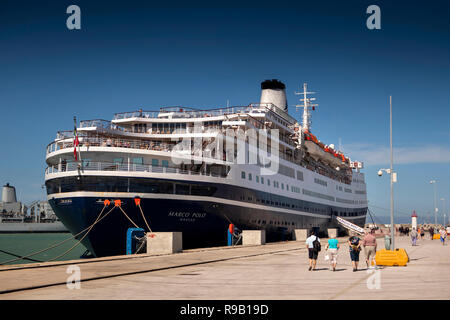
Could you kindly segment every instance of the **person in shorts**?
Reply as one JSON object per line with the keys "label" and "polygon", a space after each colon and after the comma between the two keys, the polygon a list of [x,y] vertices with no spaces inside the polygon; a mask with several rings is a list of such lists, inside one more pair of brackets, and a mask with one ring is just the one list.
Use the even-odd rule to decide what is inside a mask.
{"label": "person in shorts", "polygon": [[330,260],[329,260],[333,271],[337,270],[336,269],[337,261],[337,257],[339,246],[338,240],[337,240],[335,236],[332,236],[328,241],[326,248],[327,251],[329,252]]}
{"label": "person in shorts", "polygon": [[356,272],[358,267],[359,260],[359,256],[361,249],[361,242],[359,237],[355,236],[351,236],[348,241],[350,254],[351,259],[353,268],[353,272]]}
{"label": "person in shorts", "polygon": [[309,263],[309,271],[314,271],[316,266],[318,256],[318,252],[315,248],[314,250],[314,246],[313,242],[317,239],[319,241],[321,240],[316,236],[314,231],[311,231],[311,235],[306,240],[306,248],[308,249]]}
{"label": "person in shorts", "polygon": [[376,239],[373,228],[370,232],[365,235],[362,242],[362,247],[363,245],[365,255],[367,268],[371,267],[371,263],[375,256],[377,247],[377,243]]}
{"label": "person in shorts", "polygon": [[440,238],[442,245],[445,245],[445,241],[447,236],[447,233],[445,229],[443,228],[439,231],[440,235]]}

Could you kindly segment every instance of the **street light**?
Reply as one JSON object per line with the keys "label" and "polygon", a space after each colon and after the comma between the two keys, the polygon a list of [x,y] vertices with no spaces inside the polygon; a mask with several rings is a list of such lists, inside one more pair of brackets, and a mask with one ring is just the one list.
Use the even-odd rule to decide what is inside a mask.
{"label": "street light", "polygon": [[443,201],[443,211],[444,223],[444,227],[445,227],[447,223],[446,218],[446,209],[445,202],[445,198],[442,198],[439,200]]}
{"label": "street light", "polygon": [[393,200],[393,183],[397,182],[397,173],[391,169],[387,169],[383,168],[378,170],[378,176],[382,177],[381,176],[383,175],[383,171],[390,175],[390,179],[391,199],[391,250],[394,250],[395,246],[394,245],[394,235],[395,237],[394,229],[395,231],[394,222],[394,212],[393,207],[394,209]]}
{"label": "street light", "polygon": [[393,169],[393,153],[392,130],[392,96],[390,96],[390,169],[380,169],[378,172],[378,176],[382,177],[383,171],[390,174],[390,203],[391,225],[391,250],[393,251],[395,247],[394,242],[395,242],[395,238],[394,215],[394,206],[393,187],[393,183],[397,181],[397,173]]}
{"label": "street light", "polygon": [[438,213],[437,203],[436,188],[437,180],[432,180],[431,179],[430,184],[434,184],[434,203],[435,219],[435,223],[433,224],[437,225],[437,211]]}

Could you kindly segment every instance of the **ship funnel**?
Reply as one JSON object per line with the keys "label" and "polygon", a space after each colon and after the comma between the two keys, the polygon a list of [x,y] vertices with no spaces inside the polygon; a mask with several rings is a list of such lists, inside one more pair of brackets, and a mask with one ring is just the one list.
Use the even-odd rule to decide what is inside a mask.
{"label": "ship funnel", "polygon": [[286,112],[288,111],[287,100],[285,90],[285,85],[281,82],[276,79],[266,80],[260,84],[262,89],[260,102],[262,104],[267,104],[271,103],[274,104],[277,108]]}
{"label": "ship funnel", "polygon": [[13,203],[17,202],[16,196],[16,192],[14,187],[9,185],[9,183],[7,183],[7,184],[3,186],[2,193],[2,202],[7,203]]}

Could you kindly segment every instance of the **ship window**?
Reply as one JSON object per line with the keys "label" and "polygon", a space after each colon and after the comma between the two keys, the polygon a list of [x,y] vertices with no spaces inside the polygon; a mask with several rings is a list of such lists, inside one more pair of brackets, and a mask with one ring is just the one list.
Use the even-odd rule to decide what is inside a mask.
{"label": "ship window", "polygon": [[261,177],[261,183],[264,184],[264,179],[265,178]]}
{"label": "ship window", "polygon": [[168,167],[169,165],[169,164],[168,160],[162,160],[162,167]]}
{"label": "ship window", "polygon": [[245,179],[245,173],[243,170],[241,173],[241,178],[244,179]]}
{"label": "ship window", "polygon": [[283,191],[284,189],[284,184],[282,183],[281,185]]}
{"label": "ship window", "polygon": [[133,164],[143,165],[143,158],[141,157],[137,158],[133,158],[132,161]]}
{"label": "ship window", "polygon": [[152,166],[159,166],[159,160],[157,159],[152,159]]}
{"label": "ship window", "polygon": [[249,172],[248,177],[249,181],[252,181],[252,174],[250,173]]}
{"label": "ship window", "polygon": [[114,158],[113,161],[115,164],[122,164],[123,162],[123,158]]}
{"label": "ship window", "polygon": [[189,190],[189,185],[185,184],[176,184],[175,187],[176,194],[188,195],[190,193]]}
{"label": "ship window", "polygon": [[194,195],[210,196],[214,194],[217,189],[216,187],[201,186],[191,185],[191,194]]}
{"label": "ship window", "polygon": [[256,182],[259,183],[259,176],[254,177],[256,178]]}
{"label": "ship window", "polygon": [[271,180],[267,179],[267,182],[270,187],[270,181]]}

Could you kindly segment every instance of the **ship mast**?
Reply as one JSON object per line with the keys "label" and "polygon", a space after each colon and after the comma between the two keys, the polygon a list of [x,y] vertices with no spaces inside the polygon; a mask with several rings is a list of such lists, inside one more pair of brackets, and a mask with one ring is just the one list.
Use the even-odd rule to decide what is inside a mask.
{"label": "ship mast", "polygon": [[315,107],[319,105],[315,104],[312,104],[311,101],[315,101],[317,99],[315,98],[308,98],[307,95],[310,94],[315,94],[315,92],[308,92],[307,89],[307,83],[303,83],[303,92],[295,92],[296,95],[303,95],[303,99],[299,100],[303,102],[303,105],[296,105],[296,108],[303,107],[302,131],[308,131],[310,130],[311,122],[311,116],[309,108],[310,109],[315,110]]}

